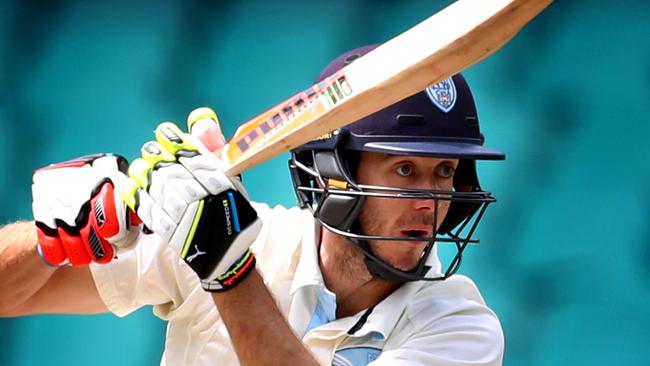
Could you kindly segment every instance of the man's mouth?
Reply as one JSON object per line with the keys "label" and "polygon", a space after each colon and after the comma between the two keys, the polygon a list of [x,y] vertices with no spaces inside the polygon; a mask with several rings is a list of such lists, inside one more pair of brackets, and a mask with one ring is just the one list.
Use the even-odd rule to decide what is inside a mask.
{"label": "man's mouth", "polygon": [[401,232],[402,236],[414,238],[424,238],[431,237],[432,235],[431,231],[429,228],[419,227],[411,227],[401,230]]}

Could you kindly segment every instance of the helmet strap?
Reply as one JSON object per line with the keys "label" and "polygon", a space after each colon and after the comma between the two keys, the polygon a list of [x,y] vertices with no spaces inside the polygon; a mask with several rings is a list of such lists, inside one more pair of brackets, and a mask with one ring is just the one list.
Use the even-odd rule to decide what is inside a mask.
{"label": "helmet strap", "polygon": [[420,260],[414,270],[408,271],[403,271],[395,268],[375,255],[366,240],[359,240],[349,237],[345,238],[364,256],[364,262],[369,273],[375,278],[396,282],[405,282],[416,281],[422,279],[421,277],[429,271],[430,267],[425,265],[424,264],[433,245],[432,243],[428,246],[424,256]]}

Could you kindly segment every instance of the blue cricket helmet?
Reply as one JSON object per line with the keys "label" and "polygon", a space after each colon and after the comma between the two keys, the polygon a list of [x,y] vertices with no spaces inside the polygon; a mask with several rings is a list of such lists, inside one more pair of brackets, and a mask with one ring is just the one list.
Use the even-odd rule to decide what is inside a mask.
{"label": "blue cricket helmet", "polygon": [[[480,131],[474,99],[467,83],[461,74],[457,74],[452,77],[435,84],[420,92],[357,121],[344,128],[351,134],[344,148],[357,151],[367,151],[399,155],[409,155],[439,157],[448,157],[487,160],[502,160],[506,157],[503,153],[483,146],[484,138]],[[370,45],[351,50],[333,60],[321,73],[315,82],[319,82],[378,46]],[[318,141],[307,144],[297,149],[312,148]]]}

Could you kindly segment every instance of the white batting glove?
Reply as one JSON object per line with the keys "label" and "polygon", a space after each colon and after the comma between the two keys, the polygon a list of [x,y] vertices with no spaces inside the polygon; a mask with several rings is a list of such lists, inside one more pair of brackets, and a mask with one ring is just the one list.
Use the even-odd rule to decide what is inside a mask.
{"label": "white batting glove", "polygon": [[239,185],[225,175],[218,158],[207,150],[195,137],[184,133],[173,123],[166,122],[159,125],[155,130],[156,141],[147,142],[142,148],[142,158],[136,159],[128,169],[132,184],[121,195],[128,206],[134,210],[148,228],[163,238],[198,275],[205,291],[224,291],[236,285],[251,272],[255,265],[255,259],[249,248],[261,229],[261,222]]}
{"label": "white batting glove", "polygon": [[32,189],[33,197],[32,209],[37,228],[39,253],[46,263],[53,266],[68,264],[78,266],[92,263],[108,263],[113,259],[116,249],[130,245],[139,231],[137,216],[131,216],[122,200],[114,193],[115,185],[127,178],[125,174],[128,163],[123,157],[117,155],[97,154],[43,167],[34,172]]}

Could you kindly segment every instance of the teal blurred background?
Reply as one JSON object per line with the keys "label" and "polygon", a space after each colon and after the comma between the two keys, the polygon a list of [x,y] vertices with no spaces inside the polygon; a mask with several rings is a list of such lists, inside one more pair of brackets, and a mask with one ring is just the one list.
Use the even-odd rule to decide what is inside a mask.
{"label": "teal blurred background", "polygon": [[[507,161],[479,164],[482,186],[495,194],[500,201],[489,209],[479,233],[482,245],[471,248],[461,271],[476,279],[485,297],[501,318],[506,336],[506,365],[650,365],[649,337],[650,325],[650,230],[646,222],[650,214],[650,142],[650,1],[630,0],[618,3],[575,0],[558,1],[500,52],[464,73],[473,87],[487,143],[508,153]],[[160,120],[183,121],[192,108],[206,104],[218,109],[228,137],[237,125],[307,86],[329,60],[347,49],[388,39],[443,7],[447,2],[382,0],[313,2],[287,1],[143,1],[139,2],[0,0],[0,205],[1,222],[30,218],[30,181],[33,168],[92,152],[113,151],[133,159]],[[121,320],[111,315],[89,317],[52,315],[0,320],[2,346],[0,365],[158,365],[164,342],[165,326],[146,308]],[[247,172],[243,177],[253,199],[274,204],[294,204],[285,155]]]}

